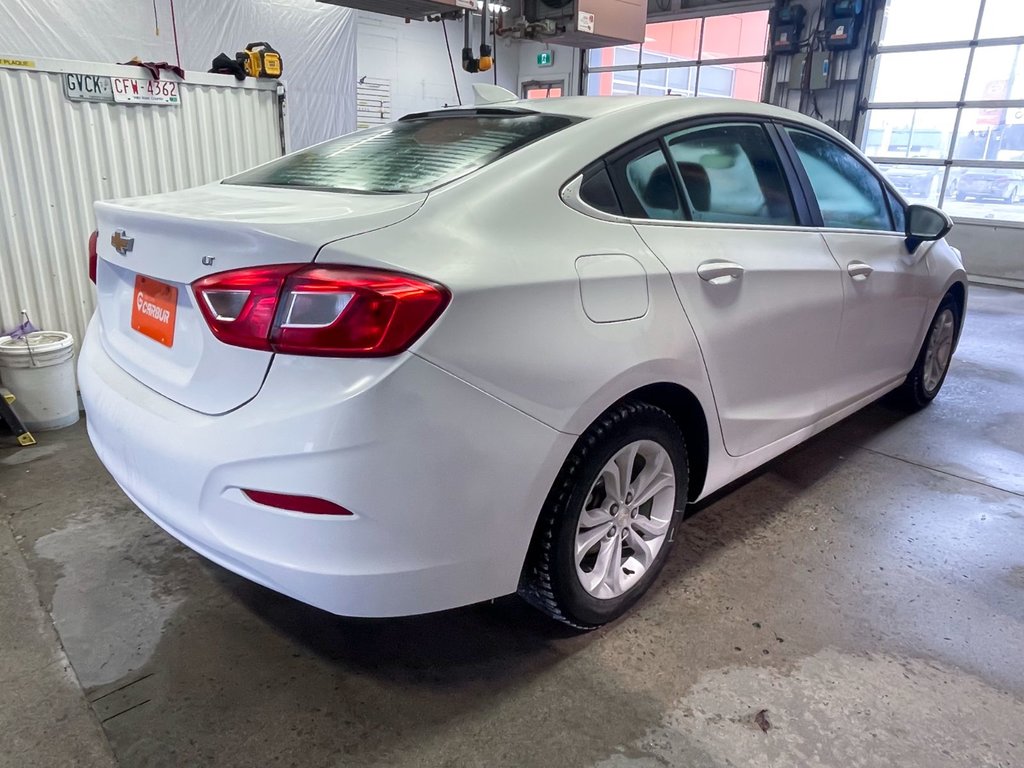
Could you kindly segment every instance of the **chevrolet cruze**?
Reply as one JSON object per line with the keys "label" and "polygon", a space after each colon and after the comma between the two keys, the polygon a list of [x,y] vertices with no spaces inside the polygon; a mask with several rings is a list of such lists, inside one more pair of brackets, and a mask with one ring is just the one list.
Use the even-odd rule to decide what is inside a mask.
{"label": "chevrolet cruze", "polygon": [[810,118],[769,106],[719,99],[581,98],[511,101],[420,114],[323,143],[214,184],[167,194],[97,203],[91,262],[99,303],[80,354],[80,383],[95,451],[127,495],[162,528],[200,554],[260,584],[340,615],[394,616],[446,609],[515,592],[557,620],[582,628],[596,627],[622,614],[649,588],[665,561],[686,507],[887,393],[918,409],[940,392],[965,314],[967,282],[959,253],[943,240],[952,222],[938,209],[909,205],[846,139]]}

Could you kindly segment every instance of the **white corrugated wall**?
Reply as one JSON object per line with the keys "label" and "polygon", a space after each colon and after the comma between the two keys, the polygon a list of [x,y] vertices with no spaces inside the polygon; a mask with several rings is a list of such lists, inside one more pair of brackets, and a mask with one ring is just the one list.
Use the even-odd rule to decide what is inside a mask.
{"label": "white corrugated wall", "polygon": [[182,88],[180,107],[68,101],[63,92],[63,72],[140,78],[148,76],[142,68],[89,63],[35,60],[33,68],[0,66],[0,332],[18,325],[22,308],[38,328],[69,331],[80,341],[94,306],[94,291],[87,274],[87,240],[94,227],[93,204],[95,200],[150,194],[204,184],[282,155],[281,119],[275,82],[247,80],[240,84],[231,77],[188,72]]}

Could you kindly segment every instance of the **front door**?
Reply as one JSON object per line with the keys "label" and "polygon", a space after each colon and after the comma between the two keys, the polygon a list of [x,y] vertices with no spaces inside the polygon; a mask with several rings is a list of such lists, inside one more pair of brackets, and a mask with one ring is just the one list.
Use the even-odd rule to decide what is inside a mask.
{"label": "front door", "polygon": [[905,376],[913,366],[918,350],[918,340],[928,308],[929,280],[925,248],[910,255],[905,246],[902,205],[855,155],[829,138],[802,129],[786,128],[807,177],[821,215],[825,240],[843,273],[845,308],[838,350],[836,376],[832,406],[837,409],[873,393],[881,387]]}

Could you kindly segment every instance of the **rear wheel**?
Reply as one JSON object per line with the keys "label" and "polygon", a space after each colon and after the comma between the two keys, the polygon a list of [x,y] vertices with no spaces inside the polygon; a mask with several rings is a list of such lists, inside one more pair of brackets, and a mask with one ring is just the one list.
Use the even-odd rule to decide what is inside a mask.
{"label": "rear wheel", "polygon": [[665,563],[680,512],[687,499],[688,466],[684,438],[678,426],[665,411],[643,402],[626,402],[608,411],[580,437],[560,472],[542,510],[519,592],[527,601],[556,620],[584,630],[597,627],[624,614],[650,586]]}
{"label": "rear wheel", "polygon": [[947,294],[937,310],[913,368],[905,381],[896,392],[897,398],[907,410],[918,410],[928,405],[939,393],[948,371],[962,318],[962,310],[954,297]]}

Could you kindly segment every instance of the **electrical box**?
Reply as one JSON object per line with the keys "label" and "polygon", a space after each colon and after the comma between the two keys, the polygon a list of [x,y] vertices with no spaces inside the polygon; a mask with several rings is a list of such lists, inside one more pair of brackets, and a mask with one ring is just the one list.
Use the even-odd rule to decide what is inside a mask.
{"label": "electrical box", "polygon": [[827,52],[819,52],[815,51],[810,56],[810,70],[809,87],[811,91],[824,90],[829,88],[831,84],[831,55]]}
{"label": "electrical box", "polygon": [[460,9],[466,9],[476,11],[479,7],[475,0],[317,0],[321,2],[366,11],[405,18],[419,20],[429,16],[450,12]]}
{"label": "electrical box", "polygon": [[846,50],[856,48],[858,43],[863,7],[863,0],[829,0],[826,6],[825,31],[825,47],[829,50]]}
{"label": "electrical box", "polygon": [[805,7],[798,5],[794,6],[786,4],[778,6],[773,13],[771,28],[771,49],[776,54],[793,54],[799,52],[806,14]]}
{"label": "electrical box", "polygon": [[555,34],[534,38],[541,42],[549,42],[580,48],[592,48],[617,45],[642,43],[645,38],[648,4],[647,0],[524,0],[524,15],[529,22],[550,24]]}

